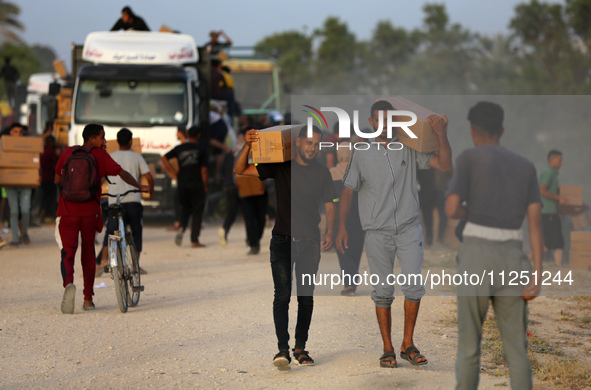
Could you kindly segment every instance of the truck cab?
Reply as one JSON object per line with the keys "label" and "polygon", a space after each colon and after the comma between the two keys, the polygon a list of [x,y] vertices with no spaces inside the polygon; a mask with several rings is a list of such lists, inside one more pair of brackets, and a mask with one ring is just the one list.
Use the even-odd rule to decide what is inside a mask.
{"label": "truck cab", "polygon": [[64,85],[64,81],[60,79],[58,75],[53,73],[37,73],[30,76],[27,86],[27,91],[25,103],[20,107],[20,123],[28,125],[30,135],[40,135],[42,134],[47,121],[53,121],[53,113],[52,113],[56,98],[49,93],[51,84],[56,83]]}
{"label": "truck cab", "polygon": [[104,126],[106,140],[115,140],[118,131],[125,126],[132,131],[134,138],[140,138],[142,152],[147,162],[156,168],[154,201],[144,201],[146,206],[170,208],[174,201],[172,185],[157,164],[160,157],[179,143],[176,136],[178,126],[190,127],[198,121],[199,96],[197,92],[199,81],[197,70],[198,53],[193,37],[183,34],[152,32],[123,31],[119,32],[95,32],[88,35],[82,49],[81,58],[85,65],[73,64],[73,69],[77,72],[72,105],[71,126],[69,134],[69,145],[83,144],[82,131],[88,123],[98,123]]}

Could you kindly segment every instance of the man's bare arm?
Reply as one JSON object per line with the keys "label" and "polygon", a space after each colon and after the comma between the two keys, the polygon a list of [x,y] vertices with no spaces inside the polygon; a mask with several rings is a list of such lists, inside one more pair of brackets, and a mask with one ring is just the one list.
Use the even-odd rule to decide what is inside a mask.
{"label": "man's bare arm", "polygon": [[554,194],[548,191],[546,185],[542,184],[543,185],[540,185],[540,195],[546,198],[559,201],[560,204],[568,204],[568,199],[565,198],[557,194]]}
{"label": "man's bare arm", "polygon": [[244,147],[236,160],[234,169],[234,173],[240,175],[254,176],[258,177],[259,176],[258,172],[256,168],[253,164],[248,164],[248,156],[251,149],[251,143],[258,140],[258,130],[250,130],[245,133],[244,139],[246,143]]}
{"label": "man's bare arm", "polygon": [[448,119],[442,113],[441,117],[437,115],[432,115],[427,118],[438,138],[440,147],[438,153],[432,157],[429,163],[429,166],[444,172],[450,171],[452,168],[452,156],[451,147],[447,135]]}
{"label": "man's bare arm", "polygon": [[[542,275],[543,238],[543,233],[541,221],[541,203],[531,203],[527,209],[527,216],[528,220],[530,245],[532,250],[533,268],[534,272],[538,271],[536,275]],[[532,283],[528,286],[524,287],[523,292],[524,299],[529,300],[539,295],[541,289],[539,276],[537,277],[537,285]]]}
{"label": "man's bare arm", "polygon": [[461,199],[459,195],[454,193],[450,193],[447,198],[445,205],[445,212],[448,217],[454,219],[467,219],[468,215],[467,207],[462,206]]}
{"label": "man's bare arm", "polygon": [[340,195],[339,206],[339,222],[337,235],[336,240],[336,246],[338,251],[345,254],[345,250],[348,249],[348,234],[346,228],[346,221],[351,208],[352,201],[353,197],[353,190],[345,186],[342,191]]}
{"label": "man's bare arm", "polygon": [[331,249],[332,245],[333,245],[334,227],[336,219],[336,210],[335,206],[333,202],[326,202],[325,205],[326,218],[327,226],[327,231],[322,240],[322,250],[325,251]]}

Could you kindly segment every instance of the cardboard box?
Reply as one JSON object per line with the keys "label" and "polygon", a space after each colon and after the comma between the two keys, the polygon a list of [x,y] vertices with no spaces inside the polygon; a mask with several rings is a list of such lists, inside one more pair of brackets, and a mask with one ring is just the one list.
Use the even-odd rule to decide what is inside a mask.
{"label": "cardboard box", "polygon": [[[434,152],[439,150],[439,139],[428,122],[427,117],[436,113],[428,109],[418,105],[401,97],[391,97],[379,100],[385,100],[391,103],[395,110],[404,110],[414,112],[417,116],[417,122],[413,125],[408,127],[418,138],[410,138],[406,132],[400,128],[395,128],[398,140],[403,145],[422,153]],[[402,120],[409,120],[409,117],[402,117]]]}
{"label": "cardboard box", "polygon": [[40,178],[39,169],[26,169],[4,168],[0,168],[0,186],[11,187],[38,187],[40,183]]}
{"label": "cardboard box", "polygon": [[43,142],[42,138],[38,137],[19,136],[15,137],[7,135],[0,137],[0,151],[7,152],[15,152],[38,153],[43,153]]}
{"label": "cardboard box", "polygon": [[[118,144],[116,139],[114,140],[107,140],[107,151],[108,153],[112,153],[119,150],[119,144]],[[138,138],[134,137],[132,141],[132,148],[131,150],[137,153],[142,154],[141,146],[141,142],[140,138]]]}
{"label": "cardboard box", "polygon": [[585,212],[575,216],[573,216],[571,220],[573,228],[574,231],[583,230],[588,226],[587,219],[588,221],[588,216],[586,212]]}
{"label": "cardboard box", "polygon": [[577,186],[561,185],[559,189],[559,195],[568,199],[569,203],[567,204],[570,206],[583,206],[583,189],[581,186]]}
{"label": "cardboard box", "polygon": [[569,254],[569,267],[572,269],[591,269],[591,251],[575,251],[571,250]]}
{"label": "cardboard box", "polygon": [[252,196],[263,195],[265,191],[264,183],[257,177],[252,176],[236,175],[236,185],[239,191],[240,197],[248,197]]}
{"label": "cardboard box", "polygon": [[570,251],[586,251],[591,252],[591,232],[571,232],[571,246]]}
{"label": "cardboard box", "polygon": [[561,205],[559,204],[558,208],[559,214],[566,215],[576,216],[586,212],[589,208],[585,203],[581,206],[565,205]]}
{"label": "cardboard box", "polygon": [[285,125],[281,126],[276,126],[258,131],[259,138],[258,142],[253,142],[251,148],[253,163],[275,163],[289,161],[295,156],[295,139],[298,135],[300,130],[305,125]]}
{"label": "cardboard box", "polygon": [[35,153],[27,153],[5,152],[0,152],[0,168],[40,168],[40,158],[39,154]]}
{"label": "cardboard box", "polygon": [[[149,163],[148,166],[153,179],[154,181],[156,177],[156,168],[154,163]],[[140,184],[143,185],[149,185],[148,181],[143,174],[140,178]],[[141,195],[142,199],[149,199],[150,195],[149,192],[142,192]]]}

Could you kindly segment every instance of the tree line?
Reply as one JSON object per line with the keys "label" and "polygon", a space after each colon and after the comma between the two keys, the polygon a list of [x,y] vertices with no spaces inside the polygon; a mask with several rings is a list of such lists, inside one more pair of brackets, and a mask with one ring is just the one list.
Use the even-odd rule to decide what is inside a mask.
{"label": "tree line", "polygon": [[[257,52],[270,54],[281,68],[282,91],[286,94],[468,94],[540,94],[591,94],[590,66],[591,62],[591,0],[566,0],[564,4],[544,3],[536,0],[517,5],[509,22],[509,33],[488,36],[470,30],[457,23],[451,23],[444,4],[424,4],[422,27],[410,30],[395,26],[388,20],[379,21],[374,28],[370,40],[358,40],[346,24],[337,17],[328,17],[320,27],[307,34],[293,30],[278,33],[265,37],[256,44]],[[487,15],[474,15],[476,19]]]}

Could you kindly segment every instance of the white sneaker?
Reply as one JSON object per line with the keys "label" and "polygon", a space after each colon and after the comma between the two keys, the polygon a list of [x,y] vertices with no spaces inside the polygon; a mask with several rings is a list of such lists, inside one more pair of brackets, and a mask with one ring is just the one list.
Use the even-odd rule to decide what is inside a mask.
{"label": "white sneaker", "polygon": [[63,314],[73,314],[74,310],[75,300],[76,286],[70,282],[65,288],[61,305],[61,310]]}
{"label": "white sneaker", "polygon": [[227,244],[226,233],[224,229],[222,228],[221,227],[218,231],[219,243],[221,246],[226,246]]}

